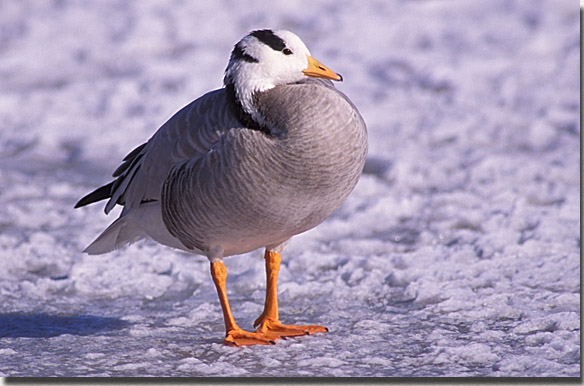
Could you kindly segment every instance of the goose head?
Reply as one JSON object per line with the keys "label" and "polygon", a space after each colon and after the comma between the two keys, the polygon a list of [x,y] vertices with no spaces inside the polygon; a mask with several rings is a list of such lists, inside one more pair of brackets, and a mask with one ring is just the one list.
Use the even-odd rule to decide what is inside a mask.
{"label": "goose head", "polygon": [[309,50],[299,37],[290,31],[282,30],[274,31],[268,29],[253,31],[244,37],[235,45],[225,72],[224,83],[226,87],[233,89],[236,102],[246,114],[250,116],[252,120],[261,126],[264,119],[254,106],[253,101],[254,93],[268,90],[276,86],[298,82],[307,77],[315,77],[341,81],[342,77],[312,57]]}

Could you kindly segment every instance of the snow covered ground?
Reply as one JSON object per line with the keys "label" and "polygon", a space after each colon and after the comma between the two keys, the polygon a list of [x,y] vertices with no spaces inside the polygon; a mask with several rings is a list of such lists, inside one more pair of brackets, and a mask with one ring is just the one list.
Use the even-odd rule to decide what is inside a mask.
{"label": "snow covered ground", "polygon": [[[62,1],[0,1],[0,376],[580,376],[579,17],[576,3],[554,0],[280,1]],[[236,348],[222,346],[224,324],[206,258],[193,256],[145,241],[108,255],[88,256],[80,252],[118,213],[105,217],[102,204],[73,211],[76,199],[105,182],[126,153],[149,137],[174,112],[204,92],[219,87],[232,46],[250,30],[266,27],[291,29],[304,39],[314,56],[346,78],[338,87],[356,103],[369,126],[370,151],[362,179],[344,206],[324,224],[294,239],[284,253],[279,285],[281,316],[285,322],[325,324],[330,333],[280,341],[275,346]],[[239,325],[249,328],[261,311],[265,285],[261,251],[227,259],[229,296]]]}

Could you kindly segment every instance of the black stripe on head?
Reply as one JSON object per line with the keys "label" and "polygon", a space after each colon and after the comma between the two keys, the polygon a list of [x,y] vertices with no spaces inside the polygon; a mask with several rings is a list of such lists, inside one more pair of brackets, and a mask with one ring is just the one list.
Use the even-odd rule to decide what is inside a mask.
{"label": "black stripe on head", "polygon": [[239,43],[237,44],[236,44],[232,52],[231,56],[231,60],[242,60],[251,63],[257,63],[260,61],[245,52]]}
{"label": "black stripe on head", "polygon": [[272,32],[274,31],[267,29],[263,30],[257,30],[250,33],[250,35],[256,37],[258,40],[267,45],[276,51],[282,51],[286,46],[284,40],[279,37]]}

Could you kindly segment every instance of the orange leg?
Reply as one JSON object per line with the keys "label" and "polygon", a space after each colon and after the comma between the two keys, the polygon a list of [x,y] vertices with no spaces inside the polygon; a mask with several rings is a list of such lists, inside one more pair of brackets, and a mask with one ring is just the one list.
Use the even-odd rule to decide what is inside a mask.
{"label": "orange leg", "polygon": [[226,344],[239,346],[243,345],[268,344],[275,344],[273,337],[257,332],[248,332],[241,329],[236,323],[229,306],[226,290],[226,286],[227,270],[222,261],[211,263],[211,274],[218,293],[224,317],[226,332],[226,337],[224,341]]}
{"label": "orange leg", "polygon": [[277,296],[277,281],[281,260],[281,256],[279,252],[274,252],[266,250],[265,255],[267,283],[265,305],[264,310],[258,319],[254,323],[254,327],[259,325],[255,332],[276,337],[277,338],[312,334],[318,332],[326,332],[329,330],[326,327],[317,325],[301,325],[297,326],[291,325],[284,325],[280,322],[279,318]]}

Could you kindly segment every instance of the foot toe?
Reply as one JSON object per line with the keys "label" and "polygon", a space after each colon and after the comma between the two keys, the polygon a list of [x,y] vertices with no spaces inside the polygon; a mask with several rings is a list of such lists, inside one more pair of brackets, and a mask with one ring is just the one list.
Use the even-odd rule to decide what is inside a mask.
{"label": "foot toe", "polygon": [[256,332],[249,332],[242,330],[234,330],[228,332],[226,337],[224,341],[225,344],[238,346],[253,345],[272,345],[276,343],[274,337],[264,334]]}
{"label": "foot toe", "polygon": [[328,332],[328,329],[326,327],[318,325],[282,325],[280,321],[276,321],[264,320],[256,330],[256,332],[267,335],[274,336],[281,338],[299,336],[304,335],[308,335],[320,332]]}

